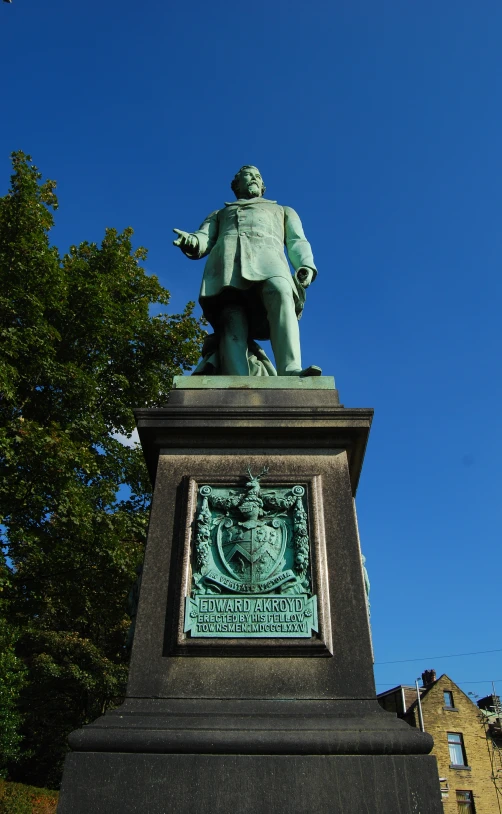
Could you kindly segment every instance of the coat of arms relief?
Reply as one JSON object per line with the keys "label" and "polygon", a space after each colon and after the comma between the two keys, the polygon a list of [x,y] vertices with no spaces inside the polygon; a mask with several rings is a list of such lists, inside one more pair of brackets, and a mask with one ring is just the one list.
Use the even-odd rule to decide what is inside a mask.
{"label": "coat of arms relief", "polygon": [[299,484],[263,489],[260,481],[269,471],[265,467],[257,477],[249,471],[245,486],[234,489],[219,485],[202,485],[199,489],[194,535],[194,557],[191,596],[186,600],[185,631],[194,636],[303,636],[311,636],[317,625],[317,604],[312,592],[308,522],[305,488]]}

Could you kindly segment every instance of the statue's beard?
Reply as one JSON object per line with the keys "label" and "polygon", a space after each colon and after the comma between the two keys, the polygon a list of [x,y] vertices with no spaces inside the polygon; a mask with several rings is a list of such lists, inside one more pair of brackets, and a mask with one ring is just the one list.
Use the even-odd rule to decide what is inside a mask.
{"label": "statue's beard", "polygon": [[251,182],[251,183],[247,185],[247,190],[248,194],[252,197],[256,197],[259,196],[261,191],[259,185],[255,182]]}

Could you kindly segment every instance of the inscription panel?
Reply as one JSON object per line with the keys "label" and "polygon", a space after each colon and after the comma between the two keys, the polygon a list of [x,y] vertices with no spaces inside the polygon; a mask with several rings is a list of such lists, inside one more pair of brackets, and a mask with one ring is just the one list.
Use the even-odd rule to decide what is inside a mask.
{"label": "inscription panel", "polygon": [[318,630],[317,598],[313,595],[307,500],[305,486],[298,484],[261,487],[260,480],[269,471],[265,468],[259,476],[254,477],[248,469],[248,479],[242,487],[233,488],[220,484],[199,485],[193,541],[191,594],[185,598],[184,632],[190,637],[235,638],[311,638]]}
{"label": "inscription panel", "polygon": [[311,637],[312,630],[317,631],[317,605],[316,598],[303,595],[281,597],[270,595],[237,598],[233,595],[222,595],[217,597],[201,596],[186,599],[186,627],[193,635],[203,637],[212,637],[220,635],[235,637]]}

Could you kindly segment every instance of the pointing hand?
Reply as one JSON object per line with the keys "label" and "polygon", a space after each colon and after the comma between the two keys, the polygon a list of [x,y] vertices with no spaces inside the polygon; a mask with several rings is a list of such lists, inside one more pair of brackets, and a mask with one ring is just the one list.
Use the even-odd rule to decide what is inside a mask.
{"label": "pointing hand", "polygon": [[173,241],[173,245],[180,247],[183,250],[191,250],[196,249],[198,245],[198,241],[197,237],[190,233],[177,229],[172,230],[178,235],[177,239]]}

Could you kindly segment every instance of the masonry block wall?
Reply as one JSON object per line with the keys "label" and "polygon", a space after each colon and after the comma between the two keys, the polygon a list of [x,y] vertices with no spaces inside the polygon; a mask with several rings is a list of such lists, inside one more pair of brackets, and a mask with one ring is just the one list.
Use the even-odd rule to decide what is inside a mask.
{"label": "masonry block wall", "polygon": [[[446,778],[449,789],[448,796],[443,796],[444,814],[458,814],[459,810],[456,791],[472,791],[475,814],[499,814],[502,809],[502,800],[498,794],[493,777],[493,768],[497,773],[497,765],[492,766],[493,751],[482,721],[482,714],[477,707],[448,676],[443,675],[429,688],[424,692],[421,699],[425,730],[434,737],[433,753],[437,759],[440,778]],[[448,739],[448,733],[457,733],[462,735],[466,767],[462,768],[452,768]],[[412,725],[419,727],[418,709],[416,702],[409,713]],[[453,708],[449,708],[445,701],[445,691],[452,694]],[[495,759],[499,761],[500,757],[496,752]],[[446,782],[440,785],[445,788]]]}

